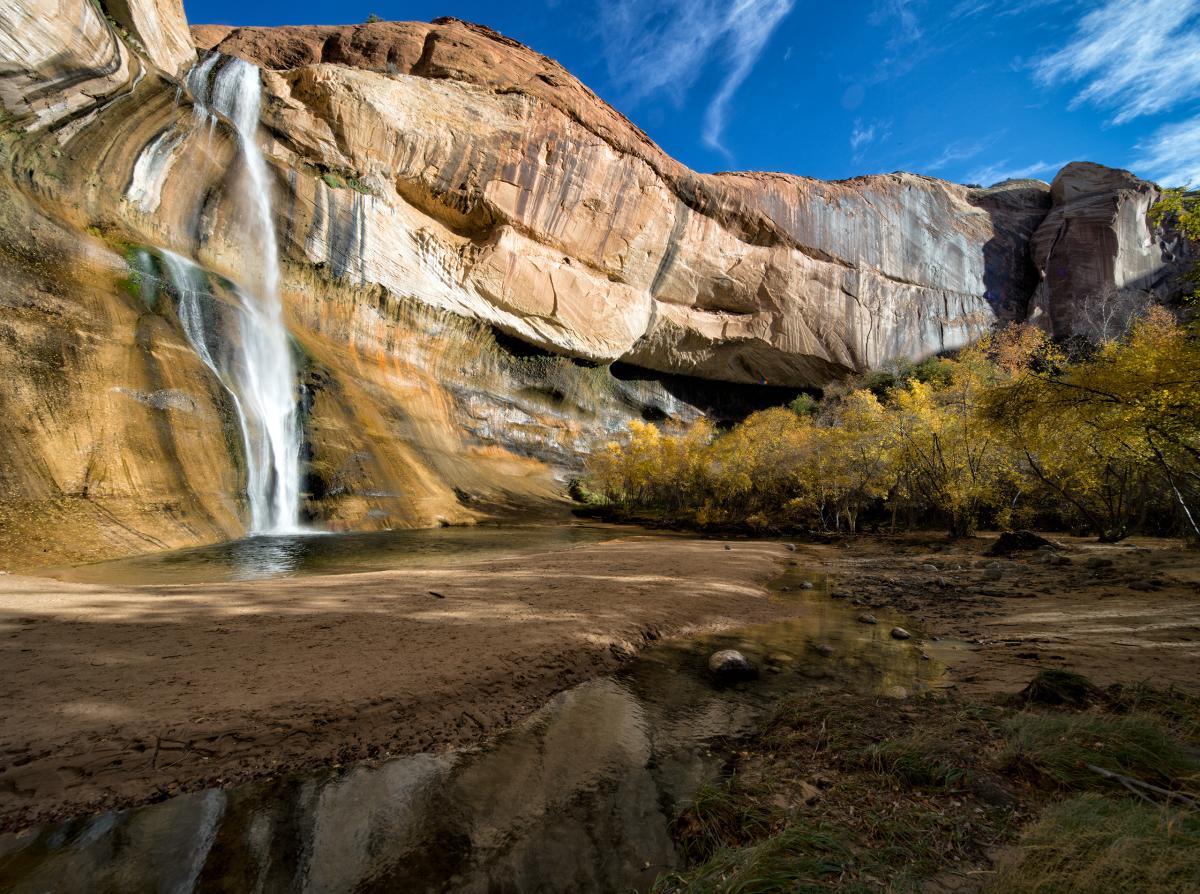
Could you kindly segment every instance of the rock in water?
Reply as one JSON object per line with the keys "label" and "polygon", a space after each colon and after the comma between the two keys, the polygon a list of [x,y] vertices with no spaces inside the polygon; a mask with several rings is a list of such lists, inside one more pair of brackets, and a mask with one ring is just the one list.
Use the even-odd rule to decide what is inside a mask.
{"label": "rock in water", "polygon": [[709,657],[708,666],[709,671],[716,680],[723,682],[751,679],[757,675],[756,667],[740,652],[736,650],[722,650],[714,653]]}
{"label": "rock in water", "polygon": [[902,641],[911,639],[911,634],[904,628],[898,626],[891,629],[891,638]]}
{"label": "rock in water", "polygon": [[877,619],[873,614],[865,613],[858,617],[858,622],[867,625],[875,625],[878,623]]}

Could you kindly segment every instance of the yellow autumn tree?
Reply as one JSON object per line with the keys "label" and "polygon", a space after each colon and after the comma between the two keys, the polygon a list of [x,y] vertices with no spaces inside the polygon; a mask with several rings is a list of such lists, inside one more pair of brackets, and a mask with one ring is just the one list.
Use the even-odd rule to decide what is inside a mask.
{"label": "yellow autumn tree", "polygon": [[1105,541],[1118,541],[1132,533],[1148,510],[1162,502],[1157,496],[1167,491],[1189,527],[1197,535],[1196,498],[1200,491],[1200,348],[1167,310],[1155,307],[1137,320],[1126,338],[1101,345],[1094,355],[1077,363],[1026,368],[1010,382],[986,394],[982,404],[982,414],[1018,455],[1022,470]]}
{"label": "yellow autumn tree", "polygon": [[803,496],[806,483],[804,473],[806,455],[812,446],[813,426],[809,420],[788,409],[774,408],[753,414],[713,444],[713,473],[710,506],[731,520],[762,519]]}
{"label": "yellow autumn tree", "polygon": [[823,415],[814,446],[803,472],[815,501],[823,526],[841,530],[843,519],[851,532],[857,531],[859,516],[863,510],[888,494],[893,478],[889,452],[893,438],[892,423],[888,412],[871,391],[859,388],[845,395]]}
{"label": "yellow autumn tree", "polygon": [[893,461],[899,489],[910,503],[945,516],[951,535],[964,536],[975,530],[985,509],[1002,504],[1003,485],[1012,478],[1010,455],[992,427],[976,412],[981,396],[994,387],[999,375],[998,368],[987,358],[987,344],[964,351],[957,361],[947,363],[944,383],[911,381],[895,395]]}

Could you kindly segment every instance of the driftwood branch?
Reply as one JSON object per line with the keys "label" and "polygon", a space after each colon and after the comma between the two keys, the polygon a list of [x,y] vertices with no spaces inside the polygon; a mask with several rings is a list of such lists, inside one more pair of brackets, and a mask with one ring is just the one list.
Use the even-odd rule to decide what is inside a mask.
{"label": "driftwood branch", "polygon": [[1085,765],[1089,770],[1107,779],[1118,782],[1132,793],[1151,803],[1158,804],[1146,792],[1151,792],[1177,802],[1192,810],[1200,810],[1200,802],[1183,794],[1159,787],[1145,782],[1089,763]]}

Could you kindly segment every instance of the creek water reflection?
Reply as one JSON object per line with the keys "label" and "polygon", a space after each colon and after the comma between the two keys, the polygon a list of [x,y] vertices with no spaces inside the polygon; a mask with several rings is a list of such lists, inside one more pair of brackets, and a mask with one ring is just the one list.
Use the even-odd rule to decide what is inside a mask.
{"label": "creek water reflection", "polygon": [[43,573],[61,580],[116,585],[178,584],[257,580],[308,575],[368,572],[460,560],[465,561],[577,546],[630,536],[630,529],[600,525],[528,525],[480,526],[338,534],[304,533],[256,536],[206,546],[52,570]]}
{"label": "creek water reflection", "polygon": [[[652,647],[618,673],[563,692],[527,720],[482,749],[408,757],[176,797],[162,803],[0,838],[0,889],[16,892],[240,891],[291,892],[375,891],[554,892],[645,890],[678,860],[670,834],[670,819],[701,783],[718,775],[726,759],[725,742],[760,725],[787,694],[801,689],[850,687],[889,695],[938,684],[942,670],[913,644],[891,641],[886,623],[874,628],[856,623],[848,608],[827,598],[819,589],[776,597],[798,602],[799,615],[793,620]],[[756,681],[718,688],[704,672],[708,654],[718,648],[739,648],[766,672]],[[832,656],[821,655],[816,644],[831,646]]]}

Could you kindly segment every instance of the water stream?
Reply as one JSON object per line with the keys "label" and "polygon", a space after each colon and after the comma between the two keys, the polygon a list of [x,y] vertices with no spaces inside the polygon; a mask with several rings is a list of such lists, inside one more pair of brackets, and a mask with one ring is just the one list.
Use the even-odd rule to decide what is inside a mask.
{"label": "water stream", "polygon": [[229,292],[235,312],[229,320],[215,307],[208,273],[188,259],[165,250],[156,250],[177,299],[177,316],[192,347],[229,393],[238,417],[244,448],[251,533],[286,533],[299,531],[301,433],[297,408],[297,375],[279,293],[279,253],[271,204],[271,175],[257,140],[262,87],[259,68],[242,60],[212,53],[194,67],[185,80],[194,106],[192,126],[166,130],[148,145],[136,162],[127,196],[144,210],[156,208],[170,165],[180,145],[199,127],[210,137],[219,119],[228,122],[236,135],[240,161],[237,198],[242,215],[243,261]]}
{"label": "water stream", "polygon": [[[886,627],[857,624],[850,607],[829,599],[822,581],[796,569],[777,584],[775,598],[793,603],[797,616],[791,620],[652,647],[619,672],[564,691],[528,719],[483,748],[415,755],[184,795],[156,804],[0,837],[0,888],[19,894],[49,890],[103,892],[147,891],[370,892],[646,891],[657,876],[681,863],[670,832],[672,817],[703,782],[719,776],[735,737],[758,728],[787,694],[853,688],[892,697],[939,684],[941,669],[912,644],[891,641]],[[722,688],[705,674],[706,657],[717,648],[738,648],[766,671],[759,680]],[[797,591],[801,579],[814,580],[816,590]],[[832,647],[833,658],[813,648],[817,643]]]}

